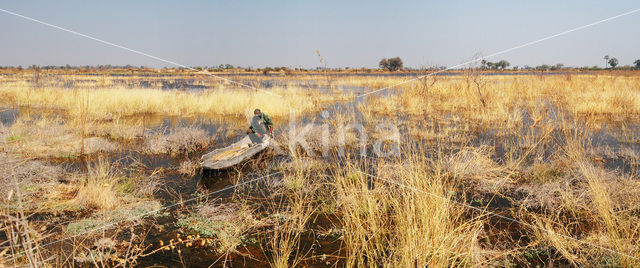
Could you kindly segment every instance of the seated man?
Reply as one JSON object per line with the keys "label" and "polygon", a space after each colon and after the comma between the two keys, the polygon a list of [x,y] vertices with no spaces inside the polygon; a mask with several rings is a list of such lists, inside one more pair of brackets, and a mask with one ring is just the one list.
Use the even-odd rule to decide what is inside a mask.
{"label": "seated man", "polygon": [[255,109],[254,112],[254,118],[257,118],[256,117],[260,119],[257,123],[261,126],[257,127],[259,126],[254,127],[252,121],[252,124],[247,132],[247,134],[251,134],[252,133],[256,135],[260,138],[264,138],[263,137],[264,134],[261,134],[262,131],[257,128],[261,127],[264,128],[269,131],[268,132],[270,137],[273,138],[273,123],[271,119],[266,113],[262,113],[260,109]]}

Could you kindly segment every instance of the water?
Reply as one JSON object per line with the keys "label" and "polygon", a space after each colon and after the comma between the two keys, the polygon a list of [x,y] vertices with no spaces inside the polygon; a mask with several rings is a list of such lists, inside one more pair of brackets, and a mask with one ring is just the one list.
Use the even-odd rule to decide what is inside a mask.
{"label": "water", "polygon": [[[134,88],[156,88],[167,90],[201,91],[216,88],[218,82],[223,82],[218,78],[201,74],[169,74],[165,73],[159,74],[109,74],[89,73],[82,76],[109,77],[114,84]],[[322,73],[310,73],[285,75],[286,79],[282,79],[283,75],[277,74],[233,73],[221,73],[214,76],[222,77],[257,88],[264,89],[280,88],[290,86],[308,89],[318,89],[325,93],[327,92],[327,79],[297,79],[304,77],[321,77],[328,76]],[[391,77],[412,79],[432,73],[435,71],[421,72],[385,73],[331,73],[328,77]],[[495,72],[479,73],[483,76],[541,76],[567,75],[572,73],[564,71],[552,71],[546,72],[532,71],[524,72]],[[62,80],[64,88],[74,88],[83,83],[95,83],[96,79],[74,79],[72,80]],[[339,90],[361,94],[370,90],[369,88],[352,86],[340,86]],[[457,71],[445,71],[432,75],[441,76],[459,76],[464,74]],[[140,77],[133,80],[129,77]],[[209,85],[201,84],[208,81]],[[265,79],[273,76],[273,79]]]}
{"label": "water", "polygon": [[0,107],[0,123],[7,127],[12,125],[13,123],[19,115],[19,110],[15,108],[6,108]]}

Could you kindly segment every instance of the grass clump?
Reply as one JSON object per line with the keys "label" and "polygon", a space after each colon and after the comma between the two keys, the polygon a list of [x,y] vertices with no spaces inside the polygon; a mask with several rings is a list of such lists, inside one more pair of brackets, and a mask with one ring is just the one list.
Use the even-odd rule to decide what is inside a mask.
{"label": "grass clump", "polygon": [[7,131],[12,136],[20,138],[6,144],[7,151],[30,157],[74,158],[83,154],[93,154],[103,152],[111,152],[118,149],[118,145],[102,137],[88,136],[82,137],[78,127],[75,123],[66,121],[61,118],[57,117],[42,116],[38,118],[32,118],[26,116],[20,118],[9,127]]}
{"label": "grass clump", "polygon": [[237,204],[209,204],[205,203],[200,205],[197,211],[181,216],[176,225],[191,233],[195,233],[205,237],[213,238],[217,246],[216,250],[220,253],[227,253],[235,252],[237,247],[243,244],[247,231],[256,226],[259,222],[247,207]]}
{"label": "grass clump", "polygon": [[117,207],[136,202],[142,199],[152,197],[153,193],[157,190],[159,183],[151,177],[131,176],[126,176],[117,170],[117,166],[103,158],[99,158],[97,162],[88,165],[85,183],[78,188],[75,196],[72,202],[76,207],[84,209],[110,210]]}
{"label": "grass clump", "polygon": [[422,156],[412,155],[400,163],[386,164],[378,170],[378,176],[397,183],[391,183],[375,179],[357,171],[343,173],[336,178],[336,186],[340,208],[341,222],[344,229],[343,238],[346,250],[346,265],[351,267],[356,266],[423,267],[429,266],[440,267],[475,265],[481,256],[481,251],[477,243],[481,233],[483,221],[477,218],[469,219],[465,216],[467,212],[465,208],[457,206],[448,200],[456,198],[453,184],[443,174],[441,165]]}
{"label": "grass clump", "polygon": [[311,251],[303,248],[301,244],[303,232],[308,231],[307,226],[317,211],[316,204],[321,180],[323,176],[315,172],[322,170],[322,162],[304,158],[294,158],[290,164],[295,165],[286,170],[286,164],[283,173],[283,187],[282,191],[278,191],[271,197],[275,199],[269,204],[269,209],[272,213],[273,224],[270,235],[265,237],[266,241],[263,246],[263,251],[270,256],[268,260],[271,267],[298,267]]}
{"label": "grass clump", "polygon": [[531,200],[539,200],[541,208],[534,212],[526,210],[521,212],[524,219],[539,228],[530,230],[535,243],[546,247],[556,252],[552,258],[565,260],[576,266],[592,266],[611,265],[615,267],[635,267],[639,265],[640,251],[640,219],[635,211],[639,209],[640,184],[631,177],[607,170],[591,163],[582,150],[573,150],[564,161],[572,163],[566,169],[566,174],[556,182],[549,182],[541,187],[541,191],[552,193],[537,192],[535,197],[531,196]]}
{"label": "grass clump", "polygon": [[182,128],[172,129],[170,133],[166,135],[154,134],[156,135],[146,135],[143,146],[143,150],[148,153],[155,154],[188,154],[208,147],[211,142],[211,138],[205,130],[193,127],[184,127]]}
{"label": "grass clump", "polygon": [[74,201],[78,206],[84,208],[107,209],[111,209],[117,206],[120,201],[118,197],[119,194],[116,190],[116,185],[119,181],[120,177],[116,175],[114,170],[110,163],[101,158],[98,162],[89,166],[85,184],[79,188]]}
{"label": "grass clump", "polygon": [[[0,195],[6,203],[9,212],[13,212],[17,205],[21,205],[26,209],[40,209],[39,204],[42,200],[42,193],[47,191],[59,183],[57,182],[62,179],[67,175],[67,171],[61,167],[57,166],[41,161],[22,158],[2,152],[0,152]],[[18,201],[16,196],[19,191],[21,195],[22,204],[14,204]]]}
{"label": "grass clump", "polygon": [[141,201],[130,203],[120,207],[107,210],[103,210],[87,218],[80,219],[70,223],[66,227],[65,232],[76,235],[89,233],[97,229],[110,224],[123,222],[124,221],[138,221],[145,217],[156,215],[162,206],[159,201],[151,200]]}

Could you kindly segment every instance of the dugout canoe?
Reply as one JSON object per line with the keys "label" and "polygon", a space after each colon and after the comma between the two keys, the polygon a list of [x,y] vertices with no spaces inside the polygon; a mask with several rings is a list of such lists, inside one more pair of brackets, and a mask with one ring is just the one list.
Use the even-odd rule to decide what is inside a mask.
{"label": "dugout canoe", "polygon": [[261,139],[258,138],[256,143],[256,137],[249,136],[254,134],[249,134],[239,141],[232,144],[226,147],[217,149],[202,156],[201,159],[203,169],[214,170],[219,170],[228,168],[238,164],[254,156],[268,147],[271,141],[268,135]]}

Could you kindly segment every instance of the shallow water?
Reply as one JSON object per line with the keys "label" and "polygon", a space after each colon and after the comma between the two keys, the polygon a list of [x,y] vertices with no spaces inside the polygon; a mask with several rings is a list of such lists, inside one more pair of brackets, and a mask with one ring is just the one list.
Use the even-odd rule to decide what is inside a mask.
{"label": "shallow water", "polygon": [[0,107],[0,123],[1,123],[5,126],[9,126],[13,124],[13,123],[19,115],[19,110],[15,108],[10,108]]}

